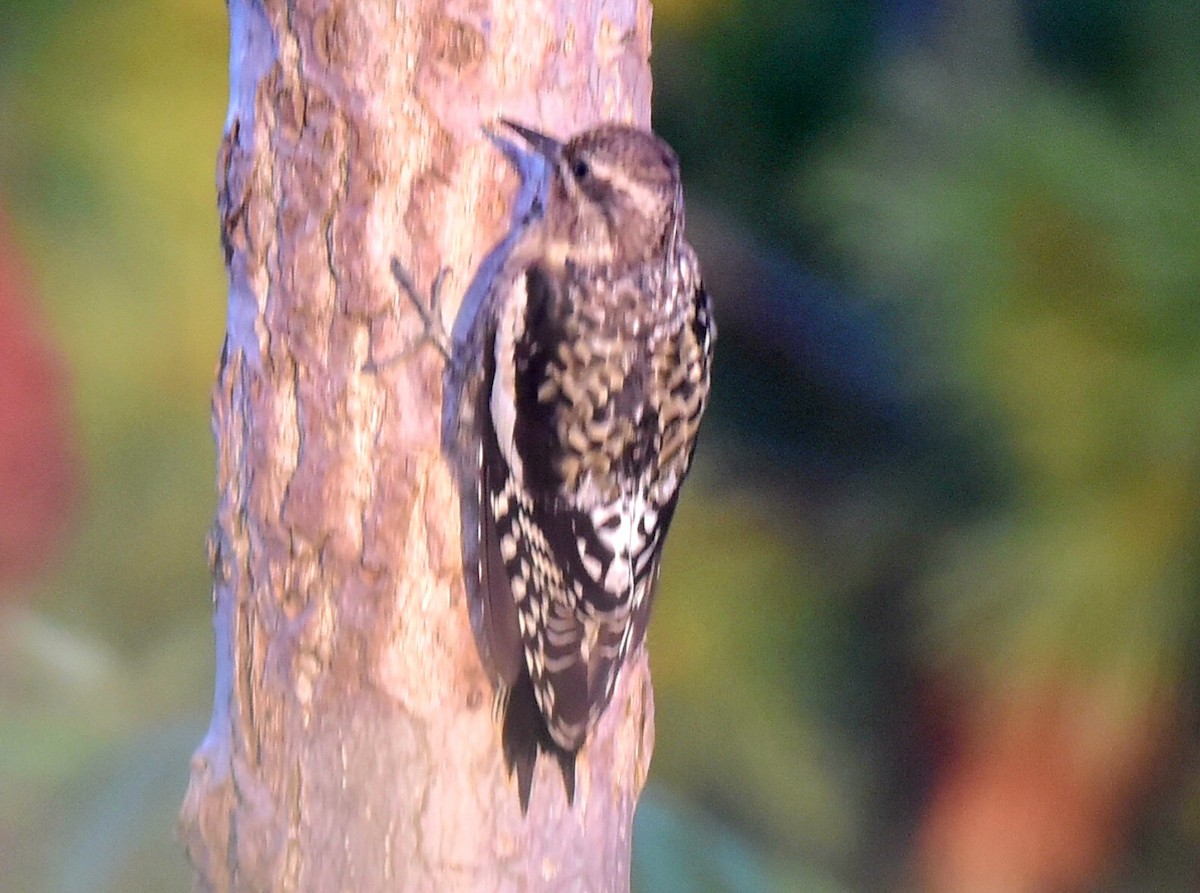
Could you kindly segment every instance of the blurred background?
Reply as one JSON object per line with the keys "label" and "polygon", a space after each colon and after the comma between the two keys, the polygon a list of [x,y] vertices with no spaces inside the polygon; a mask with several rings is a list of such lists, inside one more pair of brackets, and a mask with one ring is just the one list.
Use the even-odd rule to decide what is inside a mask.
{"label": "blurred background", "polygon": [[[743,891],[1049,893],[1200,890],[1200,736],[1196,706],[1200,538],[1200,7],[1186,2],[1123,3],[1118,0],[659,1],[655,13],[655,124],[684,160],[691,235],[705,261],[721,327],[714,399],[691,484],[676,520],[650,636],[658,706],[655,766],[637,821],[634,888],[642,892]],[[192,751],[207,724],[212,687],[210,600],[203,541],[215,506],[208,396],[224,324],[224,285],[214,203],[214,162],[227,96],[227,20],[216,0],[3,0],[0,10],[0,889],[18,891],[188,890],[191,876],[172,833]]]}

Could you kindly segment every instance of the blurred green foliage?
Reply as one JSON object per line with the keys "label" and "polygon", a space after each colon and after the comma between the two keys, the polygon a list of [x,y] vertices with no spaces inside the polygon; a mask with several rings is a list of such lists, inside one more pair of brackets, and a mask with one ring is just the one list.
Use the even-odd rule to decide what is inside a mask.
{"label": "blurred green foliage", "polygon": [[[975,81],[939,84],[919,62],[895,65],[872,120],[846,133],[797,178],[795,195],[869,292],[902,304],[906,338],[922,342],[921,371],[931,382],[970,394],[999,425],[1010,459],[1015,495],[982,524],[950,532],[939,567],[923,582],[930,644],[937,654],[960,659],[992,674],[1045,673],[1047,661],[1083,665],[1089,672],[1125,663],[1150,675],[1178,673],[1193,641],[1197,500],[1200,493],[1200,310],[1196,290],[1200,267],[1194,222],[1200,212],[1200,143],[1177,123],[1193,112],[1195,85],[1161,98],[1165,104],[1140,120],[1115,120],[1094,96],[1070,94],[1032,78],[994,85],[978,74]],[[927,147],[929,133],[938,134],[939,146]]]}
{"label": "blurred green foliage", "polygon": [[[1164,691],[1181,707],[1164,794],[1142,810],[1103,890],[1176,889],[1195,876],[1200,833],[1200,754],[1188,725],[1195,673],[1200,451],[1200,13],[1188,4],[852,2],[665,0],[655,7],[656,126],[681,152],[695,214],[731,223],[722,239],[829,284],[830,293],[800,308],[817,335],[782,352],[746,321],[790,310],[753,280],[716,297],[722,329],[713,414],[671,539],[651,639],[658,706],[656,764],[636,833],[639,890],[893,890],[905,880],[925,796],[941,765],[920,686],[933,677],[969,693],[1033,689],[1062,678],[1115,681],[1129,715]],[[86,506],[61,563],[0,613],[0,873],[11,890],[167,890],[189,883],[171,827],[211,697],[211,634],[203,544],[214,501],[208,394],[223,324],[224,290],[214,210],[213,167],[226,98],[227,28],[221,3],[9,0],[0,12],[0,192],[70,370],[87,481]],[[822,313],[899,361],[874,367],[827,349],[812,375],[811,350],[828,345]],[[830,405],[845,436],[805,436]],[[851,397],[826,381],[858,381]]]}
{"label": "blurred green foliage", "polygon": [[207,509],[214,502],[211,440],[204,410],[222,328],[222,279],[213,218],[213,162],[222,119],[227,36],[219,11],[206,2],[174,3],[171,15],[158,15],[154,3],[26,5],[12,8],[15,61],[5,51],[0,117],[9,123],[0,147],[4,194],[62,349],[69,359],[86,467],[88,510],[63,569],[49,583],[56,611],[124,648],[152,647],[167,628],[194,624],[207,610],[193,595],[207,588],[202,543]]}
{"label": "blurred green foliage", "polygon": [[182,890],[190,880],[172,833],[192,748],[203,732],[213,682],[209,587],[203,544],[214,504],[212,447],[207,416],[208,394],[223,325],[223,278],[216,236],[212,173],[225,102],[227,28],[219,3],[174,2],[166,15],[158,3],[70,3],[6,2],[0,22],[0,192],[69,369],[85,476],[84,506],[60,565],[16,599],[29,605],[5,615],[0,642],[0,886],[14,890]]}

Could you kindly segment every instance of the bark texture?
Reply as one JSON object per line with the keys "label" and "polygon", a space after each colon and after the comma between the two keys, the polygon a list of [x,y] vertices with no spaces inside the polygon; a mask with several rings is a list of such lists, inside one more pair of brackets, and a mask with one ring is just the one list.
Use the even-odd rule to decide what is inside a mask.
{"label": "bark texture", "polygon": [[652,699],[644,652],[630,662],[607,714],[581,758],[576,806],[569,811],[552,761],[539,764],[529,816],[521,817],[514,785],[504,774],[490,688],[472,638],[461,575],[457,499],[439,448],[442,357],[431,347],[406,352],[423,331],[418,314],[398,292],[388,266],[394,255],[425,289],[444,265],[447,322],[481,258],[504,234],[517,178],[480,128],[501,113],[562,136],[603,119],[649,122],[649,6],[647,0],[533,0],[402,3],[377,0],[231,0],[231,100],[217,166],[221,237],[229,278],[228,324],[212,403],[220,500],[209,547],[214,580],[217,667],[212,725],[195,754],[180,826],[201,890],[326,891],[627,891],[633,809],[648,767],[653,736]]}

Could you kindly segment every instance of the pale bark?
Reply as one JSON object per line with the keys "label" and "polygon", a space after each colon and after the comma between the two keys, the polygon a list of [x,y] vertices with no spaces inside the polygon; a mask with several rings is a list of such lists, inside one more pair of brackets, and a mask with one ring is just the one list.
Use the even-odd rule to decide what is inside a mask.
{"label": "pale bark", "polygon": [[606,118],[649,123],[649,8],[647,0],[384,3],[373,0],[231,0],[231,103],[219,157],[219,212],[229,283],[228,325],[213,401],[220,501],[211,539],[218,671],[211,728],[195,754],[180,826],[202,890],[295,891],[628,890],[632,812],[647,771],[653,736],[652,699],[644,652],[632,660],[596,736],[583,753],[575,808],[568,809],[553,761],[541,761],[528,817],[521,817],[514,785],[504,774],[490,691],[471,632],[461,575],[457,501],[449,471],[439,451],[442,357],[430,346],[389,363],[421,334],[420,318],[398,292],[388,267],[394,255],[425,288],[444,265],[447,323],[478,262],[504,232],[517,179],[480,129],[500,113],[562,136]]}

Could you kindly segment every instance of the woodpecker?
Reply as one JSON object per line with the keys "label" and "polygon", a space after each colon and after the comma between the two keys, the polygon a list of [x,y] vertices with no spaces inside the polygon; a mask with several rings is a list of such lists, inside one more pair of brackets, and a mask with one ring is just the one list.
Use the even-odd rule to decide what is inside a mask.
{"label": "woodpecker", "polygon": [[715,326],[695,253],[684,237],[683,196],[677,155],[650,131],[611,122],[562,141],[503,118],[501,123],[528,145],[528,157],[541,159],[542,179],[536,196],[492,261],[471,319],[456,324],[447,391],[452,405],[445,437],[459,474],[467,584],[477,642],[497,687],[503,752],[508,774],[516,774],[521,809],[527,811],[536,759],[542,751],[558,760],[569,803],[574,800],[576,756],[611,699],[622,665],[644,640],[666,535],[691,461],[708,395]]}

